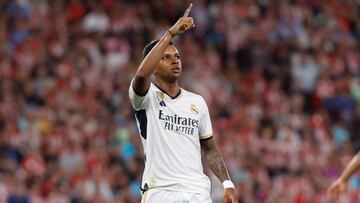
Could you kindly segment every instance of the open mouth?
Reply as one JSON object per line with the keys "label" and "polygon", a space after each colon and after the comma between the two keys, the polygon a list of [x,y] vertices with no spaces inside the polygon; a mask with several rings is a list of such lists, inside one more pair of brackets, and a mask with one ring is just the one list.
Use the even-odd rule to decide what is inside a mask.
{"label": "open mouth", "polygon": [[172,71],[175,73],[180,73],[181,71],[180,67],[175,67],[171,69],[173,70]]}

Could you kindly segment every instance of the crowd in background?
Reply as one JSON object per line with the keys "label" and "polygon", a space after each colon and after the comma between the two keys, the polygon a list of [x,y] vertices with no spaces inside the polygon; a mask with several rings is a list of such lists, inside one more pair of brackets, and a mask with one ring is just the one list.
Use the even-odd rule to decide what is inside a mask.
{"label": "crowd in background", "polygon": [[[360,0],[229,0],[225,1],[205,0],[196,0],[190,14],[194,19],[196,27],[173,41],[179,50],[183,64],[183,73],[180,83],[183,88],[201,94],[208,103],[213,123],[214,134],[236,188],[236,194],[240,203],[320,203],[331,202],[326,196],[326,189],[360,147]],[[116,202],[127,203],[140,202],[141,194],[139,190],[144,162],[142,148],[132,109],[127,95],[130,81],[142,59],[142,49],[149,42],[160,37],[181,15],[190,2],[174,0],[153,1],[139,0],[1,0],[0,5],[0,203],[31,202],[39,203]],[[350,179],[347,192],[333,202],[348,203],[360,201],[360,177],[358,173]],[[212,180],[212,196],[214,203],[220,202],[223,192],[221,184],[205,164],[204,170]]]}

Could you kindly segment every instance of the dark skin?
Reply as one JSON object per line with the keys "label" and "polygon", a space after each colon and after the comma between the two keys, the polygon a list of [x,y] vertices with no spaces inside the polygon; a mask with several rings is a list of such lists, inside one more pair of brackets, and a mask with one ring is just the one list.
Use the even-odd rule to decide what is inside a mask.
{"label": "dark skin", "polygon": [[174,45],[168,45],[168,46],[165,50],[163,56],[160,60],[156,69],[154,73],[155,79],[155,83],[162,88],[171,96],[175,96],[179,93],[180,89],[180,87],[178,83],[178,80],[181,74],[182,70],[182,64],[180,59],[180,55],[178,51]]}
{"label": "dark skin", "polygon": [[[155,83],[171,96],[176,96],[181,90],[178,81],[182,71],[182,65],[179,52],[174,45],[170,44],[173,37],[177,35],[181,34],[195,26],[192,18],[188,16],[192,7],[192,3],[190,5],[183,15],[162,37],[141,63],[134,77],[133,83],[133,88],[136,93],[144,96],[147,92],[150,86],[152,73],[155,77]],[[210,168],[220,181],[230,180],[230,178],[222,157],[220,152],[217,147],[213,137],[201,141],[200,139],[201,148],[204,153],[205,158]],[[228,188],[224,190],[224,198],[223,203],[235,203],[235,192],[233,188]]]}
{"label": "dark skin", "polygon": [[[224,180],[229,180],[230,178],[221,154],[215,142],[213,137],[211,137],[211,138],[200,140],[201,148],[204,153],[205,158],[209,166],[212,171],[221,182],[226,181]],[[224,194],[223,203],[235,203],[236,201],[235,194],[235,190],[232,188],[227,188],[224,190]]]}
{"label": "dark skin", "polygon": [[[177,81],[178,77],[180,76],[181,70],[180,70],[180,73],[174,73],[174,76],[177,76],[176,80],[172,80],[172,78],[167,78],[169,70],[171,63],[176,63],[172,60],[163,60],[165,54],[170,54],[172,57],[174,53],[165,53],[165,51],[170,45],[171,41],[175,36],[179,35],[192,28],[195,27],[192,17],[188,17],[192,7],[191,3],[182,17],[161,37],[159,41],[152,49],[142,62],[139,67],[134,77],[133,84],[133,88],[135,92],[141,95],[145,95],[150,86],[151,79],[150,75],[155,74],[155,81],[159,83],[156,84],[161,86],[164,90],[172,96],[176,95],[180,89],[179,85]],[[181,69],[181,62],[180,60],[179,63],[180,69]],[[162,71],[166,71],[165,73]]]}

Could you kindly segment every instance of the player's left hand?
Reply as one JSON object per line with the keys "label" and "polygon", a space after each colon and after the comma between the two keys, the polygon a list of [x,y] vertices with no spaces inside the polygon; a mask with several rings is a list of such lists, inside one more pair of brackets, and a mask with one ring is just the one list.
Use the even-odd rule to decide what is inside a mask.
{"label": "player's left hand", "polygon": [[223,203],[236,203],[235,192],[236,191],[232,188],[227,188],[224,190],[224,194]]}

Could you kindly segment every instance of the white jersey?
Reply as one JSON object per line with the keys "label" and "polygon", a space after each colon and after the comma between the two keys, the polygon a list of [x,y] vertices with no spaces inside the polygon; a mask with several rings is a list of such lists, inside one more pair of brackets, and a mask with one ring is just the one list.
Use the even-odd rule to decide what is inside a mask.
{"label": "white jersey", "polygon": [[135,111],[136,120],[144,149],[145,157],[145,167],[142,182],[142,188],[163,188],[169,190],[185,191],[206,194],[210,194],[210,180],[203,172],[201,157],[200,139],[206,139],[212,137],[212,127],[208,108],[204,99],[200,96],[182,89],[179,95],[173,98],[167,94],[158,87],[151,83],[148,91],[144,97],[137,95],[134,91],[131,84],[129,90],[129,96],[133,107]]}

